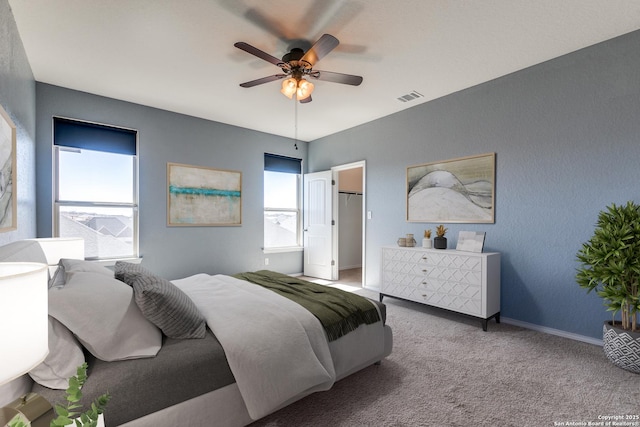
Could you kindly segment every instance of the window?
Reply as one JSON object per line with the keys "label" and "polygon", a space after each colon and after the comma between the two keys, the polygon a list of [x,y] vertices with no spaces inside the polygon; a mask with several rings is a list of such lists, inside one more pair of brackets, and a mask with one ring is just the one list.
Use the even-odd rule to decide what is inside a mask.
{"label": "window", "polygon": [[106,259],[138,257],[137,131],[54,117],[54,214],[54,237],[82,237],[85,243],[85,258],[90,259]]}
{"label": "window", "polygon": [[269,154],[265,153],[264,163],[264,250],[281,250],[287,248],[299,248],[301,244],[300,234],[301,228],[300,201],[301,185],[301,160],[297,159]]}

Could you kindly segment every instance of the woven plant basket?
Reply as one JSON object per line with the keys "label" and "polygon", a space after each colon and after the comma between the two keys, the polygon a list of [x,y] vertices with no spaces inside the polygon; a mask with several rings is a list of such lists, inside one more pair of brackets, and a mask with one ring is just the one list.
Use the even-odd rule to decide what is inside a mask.
{"label": "woven plant basket", "polygon": [[605,321],[603,328],[603,347],[606,357],[615,365],[621,368],[635,373],[640,375],[640,332],[635,332],[624,330],[613,325],[611,321]]}

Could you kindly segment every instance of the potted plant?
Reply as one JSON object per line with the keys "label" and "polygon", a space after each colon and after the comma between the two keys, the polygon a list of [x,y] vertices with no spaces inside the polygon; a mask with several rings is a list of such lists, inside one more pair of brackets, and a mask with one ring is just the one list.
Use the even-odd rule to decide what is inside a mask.
{"label": "potted plant", "polygon": [[[79,412],[83,406],[78,403],[82,397],[81,389],[87,379],[86,371],[88,367],[87,363],[84,363],[77,368],[76,375],[69,378],[68,388],[66,390],[65,397],[67,402],[66,405],[58,404],[54,405],[55,417],[50,422],[50,427],[72,425],[76,427],[95,427],[104,426],[101,416],[111,396],[107,393],[100,396],[91,403],[91,408],[82,413]],[[31,424],[19,414],[8,422],[8,427],[29,427]]]}
{"label": "potted plant", "polygon": [[425,230],[424,233],[422,243],[422,247],[425,248],[430,248],[432,247],[431,234],[431,230],[429,229],[430,230]]}
{"label": "potted plant", "polygon": [[434,248],[439,249],[446,249],[447,247],[447,239],[448,238],[444,237],[448,229],[443,226],[444,225],[439,225],[436,229],[436,236],[433,241],[434,245]]}
{"label": "potted plant", "polygon": [[[581,265],[576,274],[576,282],[590,293],[593,289],[603,299],[608,311],[612,311],[613,319],[604,323],[603,332],[603,343],[604,351],[608,359],[618,367],[640,374],[640,327],[638,323],[638,313],[640,309],[640,206],[630,201],[625,205],[613,204],[599,214],[594,234],[588,242],[584,243],[576,256]],[[620,320],[615,319],[620,312]]]}

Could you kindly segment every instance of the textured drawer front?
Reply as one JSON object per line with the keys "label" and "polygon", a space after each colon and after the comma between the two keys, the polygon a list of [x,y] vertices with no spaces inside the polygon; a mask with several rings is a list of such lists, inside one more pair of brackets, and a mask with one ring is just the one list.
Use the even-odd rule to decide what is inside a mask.
{"label": "textured drawer front", "polygon": [[460,270],[449,268],[445,268],[437,266],[427,268],[424,274],[427,278],[440,280],[450,282],[458,282],[471,285],[481,286],[482,282],[482,275],[481,271]]}
{"label": "textured drawer front", "polygon": [[423,286],[423,283],[426,279],[422,276],[400,272],[397,272],[385,270],[383,273],[383,282],[386,290],[391,285],[399,285],[419,288],[419,287]]}
{"label": "textured drawer front", "polygon": [[482,287],[479,285],[474,285],[437,280],[428,279],[423,286],[421,296],[425,303],[473,315],[482,315]]}
{"label": "textured drawer front", "polygon": [[420,262],[423,258],[423,253],[416,251],[412,250],[390,249],[385,248],[383,251],[383,257],[385,262],[401,262],[416,263]]}
{"label": "textured drawer front", "polygon": [[421,259],[421,263],[429,265],[435,265],[442,267],[475,271],[480,272],[482,271],[482,258],[473,256],[464,255],[429,252],[430,253],[424,253]]}

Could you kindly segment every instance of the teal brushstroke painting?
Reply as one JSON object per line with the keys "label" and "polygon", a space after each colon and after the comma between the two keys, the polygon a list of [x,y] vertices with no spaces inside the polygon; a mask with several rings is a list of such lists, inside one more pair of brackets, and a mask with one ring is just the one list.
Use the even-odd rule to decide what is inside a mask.
{"label": "teal brushstroke painting", "polygon": [[182,187],[170,186],[169,191],[175,194],[187,194],[194,195],[213,196],[236,197],[240,197],[241,193],[240,191],[230,190],[226,190],[203,188],[192,188]]}
{"label": "teal brushstroke painting", "polygon": [[242,191],[241,172],[178,164],[168,163],[167,169],[168,183],[168,225],[175,226],[190,226],[241,225]]}

